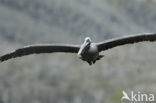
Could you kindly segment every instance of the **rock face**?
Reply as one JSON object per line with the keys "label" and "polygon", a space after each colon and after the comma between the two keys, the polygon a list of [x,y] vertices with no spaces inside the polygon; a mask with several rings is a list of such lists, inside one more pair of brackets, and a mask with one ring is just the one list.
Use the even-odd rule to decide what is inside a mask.
{"label": "rock face", "polygon": [[[130,90],[153,93],[156,89],[155,73],[156,73],[155,65],[156,57],[154,54],[156,54],[155,48],[156,43],[150,43],[146,42],[144,43],[140,43],[133,45],[127,45],[122,47],[118,47],[104,52],[105,58],[90,67],[85,63],[81,61],[73,54],[66,54],[68,55],[60,54],[36,55],[19,58],[0,64],[0,101],[3,103],[101,103],[105,102],[110,103],[119,103],[122,96],[122,90]],[[156,32],[156,0],[0,0],[0,55],[20,47],[27,45],[39,43],[69,43],[80,44],[86,36],[90,36],[95,42],[105,40],[114,37],[125,35],[149,32]]]}
{"label": "rock face", "polygon": [[96,40],[101,40],[111,38],[117,36],[134,33],[147,32],[152,32],[156,30],[156,25],[155,21],[156,16],[155,9],[155,4],[154,0],[148,1],[141,1],[135,0],[127,1],[119,0],[115,1],[109,0],[95,0],[97,1],[91,0],[62,0],[64,1],[58,0],[20,0],[22,1],[16,0],[0,0],[0,12],[1,16],[0,23],[0,34],[7,39],[23,43],[23,42],[28,44],[36,41],[51,42],[56,42],[56,40],[62,41],[66,41],[65,38],[69,39],[73,42],[77,38],[81,38],[85,36],[90,36]]}

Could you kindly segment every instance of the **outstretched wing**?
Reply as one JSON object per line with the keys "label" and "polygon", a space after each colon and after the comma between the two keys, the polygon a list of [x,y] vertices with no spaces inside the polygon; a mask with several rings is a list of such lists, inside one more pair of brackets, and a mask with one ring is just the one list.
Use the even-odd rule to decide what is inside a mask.
{"label": "outstretched wing", "polygon": [[125,45],[125,44],[129,44],[145,41],[152,41],[150,42],[155,41],[156,41],[156,34],[141,34],[137,35],[132,35],[119,38],[113,39],[106,41],[98,43],[97,42],[98,50],[99,52],[105,50],[118,46]]}
{"label": "outstretched wing", "polygon": [[19,57],[32,54],[48,53],[58,52],[62,52],[77,53],[78,51],[80,46],[72,45],[52,45],[48,44],[50,45],[34,45],[28,46],[21,48],[18,49],[10,53],[4,55],[0,57],[0,61],[2,62],[7,60],[13,58]]}

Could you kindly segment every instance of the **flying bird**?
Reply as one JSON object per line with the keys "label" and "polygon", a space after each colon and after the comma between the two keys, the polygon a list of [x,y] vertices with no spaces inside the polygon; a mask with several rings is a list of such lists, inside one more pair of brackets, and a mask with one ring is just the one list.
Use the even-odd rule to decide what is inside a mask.
{"label": "flying bird", "polygon": [[127,44],[131,44],[140,42],[145,41],[152,41],[150,42],[156,41],[156,34],[137,34],[139,35],[134,35],[126,36],[118,38],[112,39],[97,43],[92,43],[90,37],[86,37],[82,45],[78,45],[60,44],[47,44],[49,45],[44,44],[36,45],[32,45],[26,46],[22,48],[20,48],[10,53],[4,55],[0,57],[0,61],[2,62],[7,60],[13,58],[19,57],[32,54],[49,53],[59,52],[72,53],[77,53],[77,56],[84,61],[88,62],[90,66],[91,65],[93,64],[98,60],[99,60],[104,56],[99,54],[102,50],[103,51],[110,49],[114,47],[123,45]]}

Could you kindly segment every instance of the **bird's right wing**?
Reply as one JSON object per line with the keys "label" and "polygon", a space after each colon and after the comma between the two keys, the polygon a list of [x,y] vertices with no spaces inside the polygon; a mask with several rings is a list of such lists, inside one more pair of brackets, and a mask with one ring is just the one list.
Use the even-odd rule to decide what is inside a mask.
{"label": "bird's right wing", "polygon": [[80,47],[81,46],[75,45],[54,45],[56,44],[52,45],[48,44],[49,45],[34,45],[28,46],[21,48],[18,49],[10,53],[4,55],[0,57],[0,61],[2,62],[7,60],[13,58],[19,57],[32,54],[48,53],[59,52],[66,52],[73,53],[77,53]]}
{"label": "bird's right wing", "polygon": [[98,50],[99,52],[105,50],[110,49],[114,47],[123,45],[128,44],[136,43],[144,41],[152,41],[150,42],[155,41],[156,41],[156,34],[140,34],[138,35],[132,35],[119,38],[117,38],[106,41],[98,43],[97,42]]}

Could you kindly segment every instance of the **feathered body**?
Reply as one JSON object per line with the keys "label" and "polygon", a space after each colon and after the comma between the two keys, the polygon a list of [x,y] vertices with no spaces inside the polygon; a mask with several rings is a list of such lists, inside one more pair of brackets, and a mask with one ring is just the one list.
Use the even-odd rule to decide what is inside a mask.
{"label": "feathered body", "polygon": [[89,63],[89,65],[95,64],[94,63],[98,60],[99,60],[104,56],[99,54],[102,51],[107,50],[117,46],[119,46],[127,44],[131,44],[144,41],[152,41],[150,42],[156,41],[156,34],[140,34],[138,35],[132,35],[119,38],[117,38],[101,42],[97,43],[92,43],[90,38],[88,37],[86,37],[83,44],[81,45],[74,45],[60,44],[38,45],[34,45],[28,46],[21,48],[18,49],[10,53],[8,53],[0,57],[0,61],[2,62],[7,60],[13,58],[19,57],[32,54],[49,53],[59,52],[72,53],[77,53],[77,56],[83,60]]}
{"label": "feathered body", "polygon": [[96,44],[95,43],[91,43],[89,47],[88,45],[88,48],[84,51],[86,52],[82,53],[80,59],[81,59],[88,62],[89,64],[90,65],[94,64],[97,60],[100,60],[103,56],[104,55],[99,55],[98,49]]}

